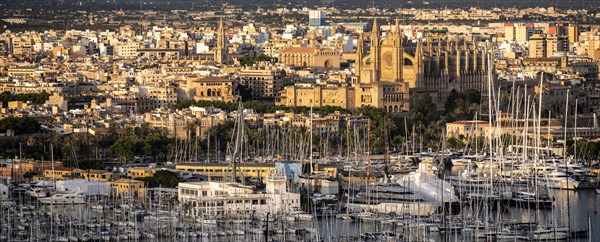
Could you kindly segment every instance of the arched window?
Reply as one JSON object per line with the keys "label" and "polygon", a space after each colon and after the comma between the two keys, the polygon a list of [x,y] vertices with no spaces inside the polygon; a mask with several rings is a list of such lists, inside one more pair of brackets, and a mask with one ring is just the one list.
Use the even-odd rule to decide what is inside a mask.
{"label": "arched window", "polygon": [[325,61],[324,66],[329,69],[332,68],[332,64],[330,60],[329,59]]}

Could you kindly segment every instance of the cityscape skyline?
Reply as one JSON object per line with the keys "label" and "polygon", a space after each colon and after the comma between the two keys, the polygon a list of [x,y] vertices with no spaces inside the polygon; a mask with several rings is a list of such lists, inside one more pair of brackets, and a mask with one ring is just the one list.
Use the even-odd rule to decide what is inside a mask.
{"label": "cityscape skyline", "polygon": [[338,1],[212,1],[37,0],[0,2],[0,241],[287,241],[482,241],[600,241],[600,221],[595,217],[600,202],[600,10],[595,1]]}

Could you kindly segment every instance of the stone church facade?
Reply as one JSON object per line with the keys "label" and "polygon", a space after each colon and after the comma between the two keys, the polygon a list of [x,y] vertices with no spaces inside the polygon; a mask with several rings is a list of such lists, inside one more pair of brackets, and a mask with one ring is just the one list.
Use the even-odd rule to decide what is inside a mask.
{"label": "stone church facade", "polygon": [[279,62],[290,66],[303,67],[308,67],[313,69],[326,70],[336,70],[340,68],[340,61],[341,53],[332,49],[328,48],[310,47],[289,47],[279,52]]}
{"label": "stone church facade", "polygon": [[[406,40],[397,20],[384,39],[382,38],[379,25],[375,19],[372,31],[368,37],[359,34],[354,66],[356,76],[348,85],[340,84],[338,88],[342,90],[336,92],[347,97],[338,97],[334,99],[345,100],[343,107],[350,109],[368,105],[379,108],[383,108],[390,112],[401,112],[410,110],[410,93],[427,93],[433,97],[433,101],[441,108],[451,90],[460,91],[471,89],[484,91],[487,83],[487,45],[474,42],[469,42],[464,39],[459,40],[458,36],[428,37],[411,42]],[[309,106],[318,106],[323,103],[328,103],[320,100],[309,103],[297,102],[301,96],[289,90],[283,90],[277,104],[289,106],[294,106],[300,103]],[[293,86],[285,89],[297,90]],[[333,89],[329,83],[328,90]]]}

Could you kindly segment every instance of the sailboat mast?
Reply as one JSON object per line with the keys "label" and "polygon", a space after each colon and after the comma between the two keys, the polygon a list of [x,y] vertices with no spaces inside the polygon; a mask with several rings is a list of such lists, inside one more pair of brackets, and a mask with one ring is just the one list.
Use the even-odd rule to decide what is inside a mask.
{"label": "sailboat mast", "polygon": [[309,133],[310,149],[309,153],[310,157],[309,156],[310,168],[310,172],[311,176],[314,172],[313,167],[313,109],[311,106],[310,111],[310,122]]}
{"label": "sailboat mast", "polygon": [[[539,149],[541,145],[541,132],[542,106],[543,88],[544,72],[541,72],[541,75],[539,87],[540,90],[539,95],[538,113],[537,122],[538,120],[537,126],[538,126],[536,130],[537,135],[536,140],[536,156],[539,156]],[[535,158],[538,159],[538,157]]]}
{"label": "sailboat mast", "polygon": [[237,164],[242,158],[241,145],[243,137],[243,132],[244,127],[243,122],[244,122],[243,115],[243,106],[241,102],[241,100],[238,107],[237,129],[235,143],[234,152],[232,156],[233,170],[233,181],[235,182],[237,179],[237,168],[238,170]]}
{"label": "sailboat mast", "polygon": [[370,117],[368,121],[367,134],[367,159],[368,163],[367,170],[367,177],[371,176],[370,175],[371,169],[371,161],[370,157],[371,151],[371,143],[370,145],[371,138],[370,128],[371,130],[371,120]]}
{"label": "sailboat mast", "polygon": [[[566,167],[567,179],[566,183],[567,187],[567,220],[569,231],[571,231],[570,214],[570,205],[569,178],[570,180],[569,173],[569,167],[567,164],[567,159],[565,156],[564,160],[565,166]],[[574,158],[576,164],[577,162],[577,132],[578,126],[577,126],[578,104],[578,98],[575,99],[574,116]],[[565,142],[566,144],[566,139]]]}

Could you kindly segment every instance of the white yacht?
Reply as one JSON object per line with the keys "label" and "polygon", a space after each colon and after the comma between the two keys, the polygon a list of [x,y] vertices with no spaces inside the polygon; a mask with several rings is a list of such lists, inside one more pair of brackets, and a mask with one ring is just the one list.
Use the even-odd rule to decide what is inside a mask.
{"label": "white yacht", "polygon": [[27,192],[30,196],[38,199],[41,198],[47,197],[49,196],[49,192],[48,189],[39,187],[36,187],[31,190]]}
{"label": "white yacht", "polygon": [[387,183],[379,182],[367,185],[365,191],[359,192],[357,194],[346,206],[348,210],[353,213],[358,213],[368,211],[375,211],[379,213],[386,213],[407,214],[421,216],[428,216],[437,212],[441,204],[426,202],[420,195],[413,193],[412,190],[397,183]]}
{"label": "white yacht", "polygon": [[469,168],[468,168],[456,176],[450,176],[447,178],[454,187],[470,190],[475,190],[488,189],[493,186],[493,181],[490,180],[490,178],[479,174],[475,172]]}
{"label": "white yacht", "polygon": [[43,204],[49,204],[53,205],[58,204],[81,204],[85,203],[85,196],[82,194],[71,193],[67,194],[63,194],[59,193],[54,195],[50,197],[39,198],[39,202]]}
{"label": "white yacht", "polygon": [[429,202],[433,202],[441,204],[446,203],[458,202],[458,197],[456,196],[454,186],[450,183],[441,179],[433,173],[431,167],[426,166],[428,164],[420,163],[417,170],[406,175],[392,176],[393,181],[412,190],[412,192],[421,196],[424,201]]}
{"label": "white yacht", "polygon": [[458,198],[454,192],[454,188],[449,182],[439,179],[436,175],[432,173],[435,164],[428,162],[421,162],[417,171],[404,175],[393,175],[391,178],[392,183],[374,183],[367,186],[367,190],[363,192],[359,192],[355,198],[348,204],[347,208],[353,212],[360,212],[353,208],[360,208],[364,211],[376,211],[380,213],[388,213],[407,214],[419,216],[428,216],[440,212],[444,207],[450,208],[453,213],[460,211],[458,207]]}
{"label": "white yacht", "polygon": [[473,160],[465,158],[453,158],[455,159],[451,159],[452,165],[455,166],[471,166],[475,165],[475,162]]}
{"label": "white yacht", "polygon": [[293,211],[295,212],[291,212],[289,216],[295,219],[295,220],[304,221],[312,221],[313,219],[313,215],[300,211]]}
{"label": "white yacht", "polygon": [[554,227],[541,227],[539,228],[538,228],[532,232],[533,238],[533,240],[538,241],[543,241],[562,240],[566,240],[569,236],[569,230],[568,228],[560,227],[552,228]]}
{"label": "white yacht", "polygon": [[568,176],[566,173],[555,170],[549,174],[541,176],[537,178],[539,183],[550,188],[556,189],[560,189],[571,190],[578,189],[580,182]]}
{"label": "white yacht", "polygon": [[212,219],[207,217],[203,218],[197,218],[196,221],[204,225],[215,225],[215,226],[217,225],[217,221],[216,219]]}
{"label": "white yacht", "polygon": [[574,175],[585,176],[589,173],[589,169],[583,165],[578,163],[568,163],[566,164],[556,164],[556,168],[560,171],[569,173]]}
{"label": "white yacht", "polygon": [[96,210],[104,210],[107,208],[104,206],[99,204],[97,205],[93,205],[92,204],[91,209]]}

